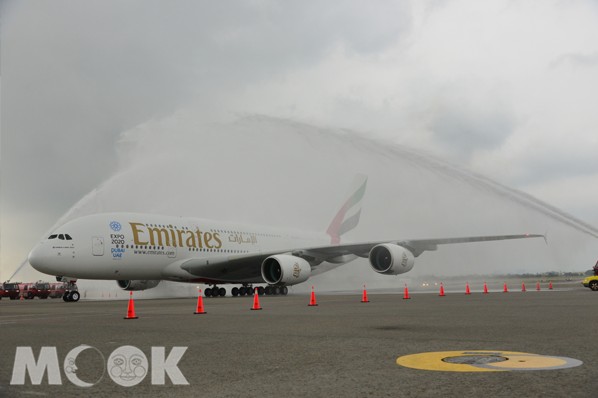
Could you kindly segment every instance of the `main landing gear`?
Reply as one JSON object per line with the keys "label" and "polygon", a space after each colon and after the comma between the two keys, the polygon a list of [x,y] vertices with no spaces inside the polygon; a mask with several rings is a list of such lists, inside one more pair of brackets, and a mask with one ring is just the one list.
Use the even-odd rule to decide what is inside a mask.
{"label": "main landing gear", "polygon": [[288,287],[284,286],[273,286],[269,285],[264,289],[266,295],[287,295],[288,293]]}
{"label": "main landing gear", "polygon": [[224,297],[226,294],[226,289],[224,288],[219,288],[219,287],[215,285],[211,288],[209,288],[205,289],[204,293],[205,297],[216,297],[220,296]]}
{"label": "main landing gear", "polygon": [[[243,284],[243,286],[239,288],[235,287],[236,288],[233,288],[231,292],[234,297],[241,296],[251,296],[254,294],[254,290],[255,290],[252,284]],[[258,296],[263,294],[263,288],[261,287],[257,287],[258,292]],[[260,290],[262,291],[260,294]]]}

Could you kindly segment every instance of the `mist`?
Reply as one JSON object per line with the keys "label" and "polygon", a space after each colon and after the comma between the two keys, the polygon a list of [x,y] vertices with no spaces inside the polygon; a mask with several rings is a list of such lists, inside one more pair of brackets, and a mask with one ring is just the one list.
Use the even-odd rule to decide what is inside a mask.
{"label": "mist", "polygon": [[[346,198],[354,175],[360,173],[369,176],[359,227],[343,238],[350,241],[392,240],[504,234],[548,233],[548,245],[541,239],[441,246],[437,252],[426,252],[417,258],[414,270],[407,274],[394,277],[375,274],[364,258],[312,279],[306,285],[319,284],[319,290],[357,289],[364,284],[374,288],[400,287],[410,278],[422,275],[448,276],[501,274],[522,272],[577,271],[587,268],[594,257],[596,229],[527,195],[457,167],[431,155],[398,145],[368,138],[361,132],[322,127],[261,115],[248,115],[211,118],[197,109],[186,109],[162,119],[148,122],[122,133],[118,145],[119,165],[114,175],[79,201],[57,224],[88,214],[103,212],[124,211],[186,216],[303,230],[323,232]],[[189,294],[195,287],[179,287],[166,283],[147,295]],[[96,282],[81,282],[92,287]]]}

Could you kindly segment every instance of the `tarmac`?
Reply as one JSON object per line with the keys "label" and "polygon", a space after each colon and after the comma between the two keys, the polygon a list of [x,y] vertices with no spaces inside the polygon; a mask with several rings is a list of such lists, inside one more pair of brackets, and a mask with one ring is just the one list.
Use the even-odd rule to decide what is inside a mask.
{"label": "tarmac", "polygon": [[[448,285],[445,298],[435,293],[410,293],[411,299],[404,300],[402,287],[393,294],[368,291],[369,303],[361,303],[361,292],[346,294],[317,294],[318,306],[308,307],[309,295],[260,296],[261,311],[252,311],[252,297],[231,297],[203,299],[205,314],[195,316],[197,298],[144,300],[135,300],[136,319],[125,320],[127,301],[84,301],[66,303],[61,300],[0,301],[0,396],[40,396],[63,397],[92,395],[101,397],[128,396],[188,397],[195,396],[220,397],[472,397],[476,396],[577,397],[593,396],[598,388],[598,294],[575,282],[556,286],[554,290],[535,291],[532,284],[525,293],[511,286],[509,294],[497,289],[483,295],[478,285],[469,296]],[[584,363],[579,366],[557,369],[474,372],[420,370],[398,365],[397,358],[409,355],[445,351],[482,352],[518,352],[575,359]],[[162,385],[145,367],[146,375],[134,386],[126,387],[116,383],[110,373],[111,354],[126,345],[135,346],[146,355],[150,367],[154,365],[153,347],[165,347],[166,357],[176,347],[188,347],[175,365],[189,385],[174,385],[168,372]],[[23,385],[10,385],[18,346],[31,347],[36,359],[42,347],[56,347],[62,384],[49,386],[47,372],[39,386],[26,377]],[[85,388],[72,383],[62,367],[68,352],[83,344],[93,346],[77,358],[77,378],[95,385]]]}

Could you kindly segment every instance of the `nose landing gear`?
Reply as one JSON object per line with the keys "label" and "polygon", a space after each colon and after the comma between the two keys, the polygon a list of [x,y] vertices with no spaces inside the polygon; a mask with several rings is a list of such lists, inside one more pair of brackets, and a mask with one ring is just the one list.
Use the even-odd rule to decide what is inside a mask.
{"label": "nose landing gear", "polygon": [[69,282],[65,291],[63,295],[63,300],[66,302],[75,302],[79,301],[80,297],[80,293],[78,292],[78,288],[75,282]]}

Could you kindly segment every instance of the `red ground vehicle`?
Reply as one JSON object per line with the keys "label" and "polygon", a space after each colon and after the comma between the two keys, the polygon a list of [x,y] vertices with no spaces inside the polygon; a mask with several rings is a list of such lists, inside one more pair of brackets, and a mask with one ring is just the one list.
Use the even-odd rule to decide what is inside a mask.
{"label": "red ground vehicle", "polygon": [[53,298],[62,298],[66,301],[78,301],[80,297],[76,283],[76,280],[71,280],[69,281],[52,283],[40,281],[33,283],[11,282],[5,282],[2,286],[3,296],[8,297],[12,300],[19,299],[22,297],[25,299],[32,299],[38,296],[40,299]]}
{"label": "red ground vehicle", "polygon": [[35,297],[31,294],[34,294],[34,283],[21,283],[19,284],[20,288],[20,292],[21,296],[25,299],[29,299]]}
{"label": "red ground vehicle", "polygon": [[33,283],[25,284],[24,288],[23,295],[25,299],[32,299],[38,297],[41,299],[47,299],[50,294],[50,284],[47,282],[40,281]]}
{"label": "red ground vehicle", "polygon": [[6,295],[6,291],[4,290],[3,285],[0,285],[0,299],[1,301],[2,297],[9,297]]}
{"label": "red ground vehicle", "polygon": [[56,283],[50,283],[49,286],[49,297],[52,298],[62,298],[67,288],[67,283],[62,282],[58,282]]}
{"label": "red ground vehicle", "polygon": [[23,284],[19,282],[6,282],[3,284],[3,288],[5,292],[3,296],[8,297],[12,300],[19,299],[21,295],[22,288],[24,284]]}

